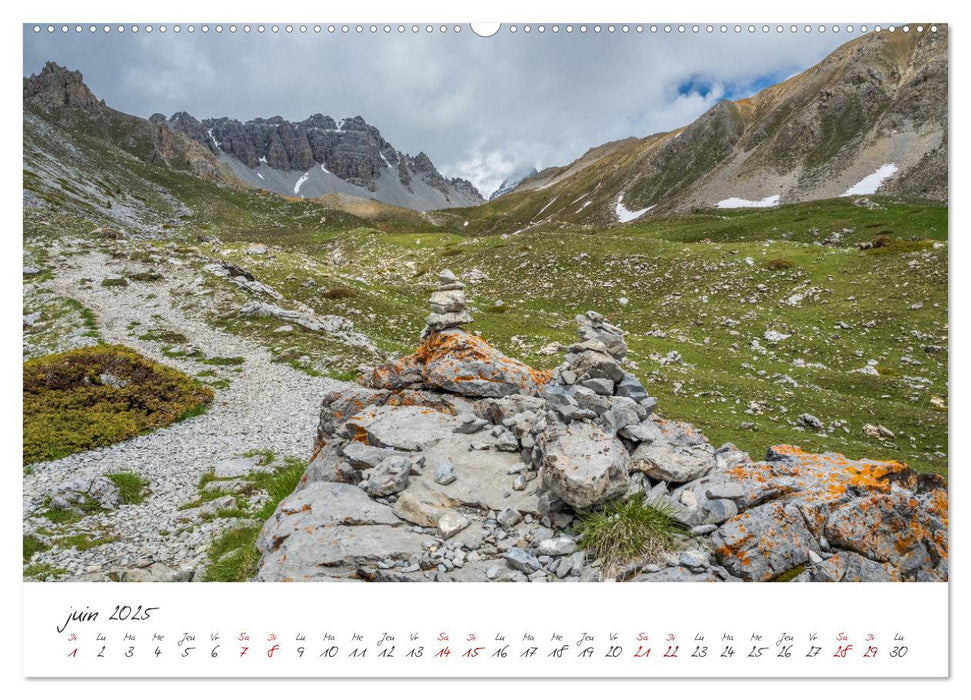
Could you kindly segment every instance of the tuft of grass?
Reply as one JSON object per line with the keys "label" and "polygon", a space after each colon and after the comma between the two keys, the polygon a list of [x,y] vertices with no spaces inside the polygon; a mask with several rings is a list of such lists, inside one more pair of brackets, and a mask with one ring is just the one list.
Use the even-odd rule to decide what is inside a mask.
{"label": "tuft of grass", "polygon": [[346,381],[351,382],[356,380],[360,373],[355,370],[347,370],[333,369],[326,372],[324,376],[340,381]]}
{"label": "tuft of grass", "polygon": [[637,494],[627,499],[611,503],[599,509],[588,511],[580,514],[580,528],[579,545],[593,557],[604,561],[604,572],[614,572],[633,562],[656,559],[664,552],[673,548],[675,536],[686,533],[686,528],[673,517],[673,510],[669,503],[658,501],[646,502],[643,494]]}
{"label": "tuft of grass", "polygon": [[149,341],[157,341],[171,346],[187,344],[189,341],[188,337],[181,333],[168,330],[155,328],[148,331],[139,337],[140,340]]}
{"label": "tuft of grass", "polygon": [[131,280],[141,282],[151,282],[163,280],[163,275],[157,272],[151,271],[147,271],[145,272],[139,272],[129,275]]}
{"label": "tuft of grass", "polygon": [[311,366],[299,362],[295,360],[290,360],[287,364],[292,368],[302,372],[312,377],[320,377],[325,375],[323,373]]}
{"label": "tuft of grass", "polygon": [[[261,554],[255,545],[261,526],[253,525],[229,529],[211,544],[208,553],[209,561],[205,577],[206,581],[238,582],[250,580],[256,575]],[[268,500],[252,517],[262,522],[271,516],[280,502],[293,492],[306,468],[306,463],[294,458],[286,458],[286,468],[267,474],[254,474],[250,478],[255,487],[266,490],[269,496]],[[265,454],[260,451],[253,454]]]}
{"label": "tuft of grass", "polygon": [[260,554],[255,544],[260,528],[259,526],[247,526],[228,530],[211,544],[208,551],[209,561],[206,571],[205,581],[236,582],[248,581],[257,574]]}
{"label": "tuft of grass", "polygon": [[117,472],[104,475],[118,487],[121,495],[121,502],[124,504],[135,504],[142,503],[150,491],[149,488],[149,481],[140,474],[133,472]]}
{"label": "tuft of grass", "polygon": [[929,239],[917,240],[903,240],[891,238],[884,236],[879,236],[873,240],[872,247],[863,251],[867,255],[890,255],[915,252],[929,248],[933,246],[934,241]]}
{"label": "tuft of grass", "polygon": [[101,345],[65,352],[26,362],[23,366],[23,452],[25,464],[61,458],[74,453],[118,442],[198,413],[212,401],[212,391],[174,369],[158,364],[123,346]]}
{"label": "tuft of grass", "polygon": [[804,572],[806,569],[806,565],[799,565],[780,574],[771,580],[773,582],[789,582]]}

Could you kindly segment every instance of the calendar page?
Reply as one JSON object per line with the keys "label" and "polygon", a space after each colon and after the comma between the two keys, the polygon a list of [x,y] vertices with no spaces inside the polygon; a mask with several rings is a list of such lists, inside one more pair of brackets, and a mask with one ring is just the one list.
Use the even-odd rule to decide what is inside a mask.
{"label": "calendar page", "polygon": [[758,22],[540,21],[485,24],[434,20],[414,21],[199,22],[29,21],[22,24],[23,673],[25,677],[530,678],[937,678],[949,676],[948,24],[928,22]]}

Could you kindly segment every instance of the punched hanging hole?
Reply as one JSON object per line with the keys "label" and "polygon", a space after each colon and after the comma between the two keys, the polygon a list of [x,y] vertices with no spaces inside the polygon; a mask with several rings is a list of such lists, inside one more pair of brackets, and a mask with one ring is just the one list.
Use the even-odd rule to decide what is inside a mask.
{"label": "punched hanging hole", "polygon": [[479,37],[487,38],[497,34],[501,27],[501,23],[472,23],[470,26],[471,30]]}

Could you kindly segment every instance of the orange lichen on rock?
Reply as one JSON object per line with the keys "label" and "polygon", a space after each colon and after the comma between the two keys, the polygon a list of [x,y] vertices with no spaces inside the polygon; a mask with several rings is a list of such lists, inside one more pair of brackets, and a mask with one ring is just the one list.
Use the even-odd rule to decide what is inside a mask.
{"label": "orange lichen on rock", "polygon": [[495,397],[513,394],[536,395],[541,387],[549,382],[552,376],[550,371],[536,370],[521,362],[506,356],[479,337],[459,329],[449,329],[444,331],[428,333],[414,354],[373,369],[361,376],[357,381],[363,386],[383,389],[424,388],[477,397]]}
{"label": "orange lichen on rock", "polygon": [[843,551],[845,559],[826,566],[809,563],[818,580],[852,580],[873,575],[881,580],[946,580],[948,498],[944,480],[936,475],[920,475],[898,461],[851,460],[838,453],[810,454],[793,445],[778,445],[769,450],[766,461],[740,463],[706,479],[704,489],[718,488],[718,482],[733,482],[742,488],[736,504],[743,512],[723,523],[713,537],[717,557],[734,574],[749,580],[768,580],[790,567],[808,562],[810,550],[816,552],[819,563],[822,541]]}

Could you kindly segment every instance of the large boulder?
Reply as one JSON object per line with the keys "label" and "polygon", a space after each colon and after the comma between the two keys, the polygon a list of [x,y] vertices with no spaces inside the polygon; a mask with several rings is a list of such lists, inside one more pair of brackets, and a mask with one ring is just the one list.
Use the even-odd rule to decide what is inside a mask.
{"label": "large boulder", "polygon": [[539,446],[542,453],[541,471],[544,484],[567,504],[576,509],[585,509],[623,496],[630,488],[629,465],[629,454],[621,441],[595,423],[575,422],[569,425],[553,424],[541,435]]}
{"label": "large boulder", "polygon": [[536,370],[521,362],[509,358],[480,338],[455,327],[443,331],[429,333],[413,355],[378,367],[362,375],[358,382],[364,386],[377,389],[427,388],[473,397],[499,397],[514,394],[536,395],[541,387],[549,381],[550,373]]}
{"label": "large boulder", "polygon": [[717,470],[687,486],[702,510],[717,500],[731,500],[741,513],[723,522],[711,538],[720,561],[734,574],[749,580],[765,580],[808,562],[821,552],[843,558],[809,576],[813,580],[852,580],[857,576],[865,580],[947,580],[948,494],[940,476],[917,473],[896,461],[851,460],[837,453],[811,454],[790,445],[771,447],[764,462],[743,462]]}
{"label": "large boulder", "polygon": [[646,440],[637,446],[632,455],[632,467],[646,474],[652,479],[665,482],[682,483],[694,480],[706,474],[716,466],[715,449],[696,428],[688,424],[653,417],[648,421],[655,426],[656,430],[653,434],[646,433],[641,436]]}
{"label": "large boulder", "polygon": [[722,525],[712,538],[716,553],[725,567],[734,575],[750,581],[768,581],[810,561],[810,552],[819,553],[820,545],[806,527],[798,508],[790,504],[774,502],[758,506],[739,515]]}
{"label": "large boulder", "polygon": [[358,567],[389,558],[409,558],[421,553],[422,536],[409,531],[407,524],[395,516],[390,507],[376,502],[355,485],[315,481],[282,500],[273,515],[263,526],[256,543],[262,555],[258,580],[271,581],[302,580],[328,580],[353,577]]}

